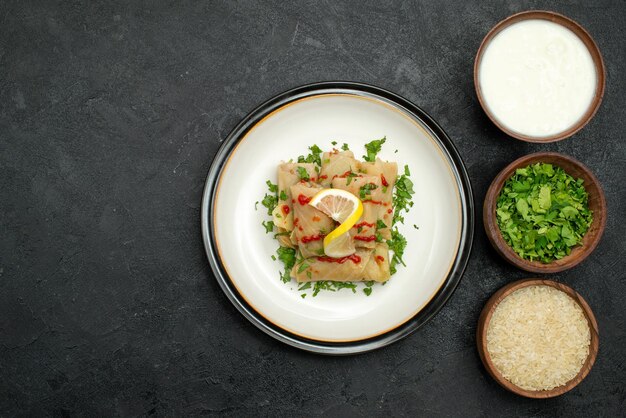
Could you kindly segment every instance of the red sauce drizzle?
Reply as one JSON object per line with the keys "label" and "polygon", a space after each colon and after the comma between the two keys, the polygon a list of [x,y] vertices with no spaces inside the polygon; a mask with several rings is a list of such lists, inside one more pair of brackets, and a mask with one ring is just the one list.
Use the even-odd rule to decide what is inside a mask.
{"label": "red sauce drizzle", "polygon": [[319,180],[328,179],[328,176],[326,175],[321,175],[320,177],[319,175]]}
{"label": "red sauce drizzle", "polygon": [[369,223],[364,221],[354,225],[353,228],[357,228],[366,226],[372,228],[370,227],[374,227],[375,224],[373,223]]}
{"label": "red sauce drizzle", "polygon": [[286,215],[288,215],[290,211],[290,210],[289,206],[285,204],[286,205],[282,205],[281,210],[282,208],[282,212]]}
{"label": "red sauce drizzle", "polygon": [[302,194],[301,193],[298,197],[298,202],[302,205],[306,205],[313,199],[310,197],[308,197]]}
{"label": "red sauce drizzle", "polygon": [[295,227],[296,225],[297,227],[299,220],[299,218],[295,218],[293,223]]}
{"label": "red sauce drizzle", "polygon": [[361,241],[370,242],[376,240],[376,236],[372,235],[373,236],[355,236],[354,239],[357,240]]}
{"label": "red sauce drizzle", "polygon": [[322,239],[327,235],[320,234],[316,234],[318,235],[305,236],[301,238],[301,242],[306,243],[307,243],[320,240]]}
{"label": "red sauce drizzle", "polygon": [[382,186],[386,187],[390,186],[389,185],[385,178],[383,174],[381,174],[381,182]]}
{"label": "red sauce drizzle", "polygon": [[361,257],[355,254],[352,254],[352,255],[340,258],[334,258],[326,256],[319,256],[318,255],[317,260],[323,262],[337,263],[342,264],[348,260],[349,260],[356,264],[360,263],[361,259]]}
{"label": "red sauce drizzle", "polygon": [[384,203],[382,201],[370,200],[364,200],[361,202],[365,203],[369,203],[377,205],[380,205]]}
{"label": "red sauce drizzle", "polygon": [[318,222],[322,219],[319,216],[315,215],[312,218],[312,219],[314,222]]}
{"label": "red sauce drizzle", "polygon": [[378,264],[383,263],[385,259],[384,258],[383,256],[377,255],[375,259]]}
{"label": "red sauce drizzle", "polygon": [[387,213],[391,214],[393,211],[390,207],[387,211]]}

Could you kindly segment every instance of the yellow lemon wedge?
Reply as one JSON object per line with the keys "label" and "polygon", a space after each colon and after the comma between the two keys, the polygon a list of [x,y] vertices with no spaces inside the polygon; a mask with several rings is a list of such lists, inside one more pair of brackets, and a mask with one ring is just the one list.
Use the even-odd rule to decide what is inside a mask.
{"label": "yellow lemon wedge", "polygon": [[352,242],[347,234],[360,218],[363,212],[363,205],[360,199],[348,191],[337,189],[324,189],[315,195],[309,204],[322,212],[341,224],[325,237],[323,242],[325,254],[331,257],[338,258],[353,254],[355,250]]}

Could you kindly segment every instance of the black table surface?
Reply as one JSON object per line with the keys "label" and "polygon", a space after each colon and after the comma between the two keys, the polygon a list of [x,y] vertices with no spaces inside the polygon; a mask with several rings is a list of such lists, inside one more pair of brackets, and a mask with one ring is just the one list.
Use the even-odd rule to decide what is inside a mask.
{"label": "black table surface", "polygon": [[[623,416],[625,405],[626,186],[625,103],[626,2],[620,1],[466,1],[224,2],[0,1],[0,416],[31,415],[152,415],[222,414],[236,416],[390,415],[395,416]],[[444,127],[464,158],[473,185],[477,210],[475,243],[466,273],[452,298],[435,318],[409,337],[384,349],[357,356],[327,358],[285,346],[256,329],[227,300],[208,267],[200,232],[200,201],[206,174],[218,147],[236,123],[258,104],[276,94],[302,84],[329,80],[359,81],[390,89],[419,105]],[[500,388],[485,372],[475,349],[475,327],[482,305],[498,288],[516,279],[536,276],[508,266],[489,246],[479,214],[489,181],[511,160],[536,151],[557,151],[577,158],[591,168],[602,183],[608,204],[608,225],[599,247],[585,262],[572,270],[548,276],[574,287],[592,306],[600,327],[600,353],[590,374],[575,390],[552,400],[523,399]],[[600,110],[586,128],[568,140],[548,145],[527,144],[507,137],[488,120],[476,100],[472,75],[474,56],[485,33],[500,20],[513,13],[533,9],[557,10],[579,22],[593,35],[606,61],[606,93]]]}

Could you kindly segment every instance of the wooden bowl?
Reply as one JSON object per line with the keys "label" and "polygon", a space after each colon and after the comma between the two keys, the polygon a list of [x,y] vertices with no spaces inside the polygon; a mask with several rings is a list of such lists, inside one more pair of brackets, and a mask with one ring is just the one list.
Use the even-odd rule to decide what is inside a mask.
{"label": "wooden bowl", "polygon": [[[476,55],[474,67],[474,81],[477,97],[484,111],[492,122],[501,130],[511,137],[528,142],[541,143],[547,143],[562,140],[573,135],[581,129],[590,121],[597,111],[601,103],[605,89],[605,68],[601,54],[595,42],[588,32],[576,22],[560,14],[549,11],[540,11],[535,10],[517,13],[501,21],[489,31],[483,40]],[[570,30],[580,38],[590,52],[596,71],[597,81],[593,100],[586,111],[576,124],[561,133],[545,137],[535,137],[522,134],[511,130],[499,122],[487,106],[482,94],[482,90],[479,81],[479,69],[483,54],[490,42],[499,32],[511,25],[528,19],[543,19],[561,25]]]}
{"label": "wooden bowl", "polygon": [[[599,347],[599,338],[597,322],[590,307],[582,297],[570,287],[550,280],[532,278],[517,281],[504,286],[489,299],[483,309],[479,318],[476,337],[479,355],[489,374],[502,386],[510,391],[519,395],[531,398],[549,398],[561,395],[578,385],[589,373],[596,359]],[[581,307],[589,325],[590,333],[590,340],[589,353],[582,367],[576,376],[565,384],[550,390],[531,391],[520,388],[504,378],[494,365],[487,349],[487,332],[489,323],[496,308],[501,301],[515,291],[522,288],[535,285],[545,285],[550,286],[566,293]]]}
{"label": "wooden bowl", "polygon": [[[572,158],[561,154],[550,152],[541,152],[524,156],[512,162],[497,175],[489,187],[484,201],[483,212],[483,221],[486,233],[494,249],[506,260],[513,265],[526,271],[537,273],[552,273],[564,271],[575,266],[584,260],[598,245],[606,224],[606,201],[601,187],[598,180],[588,168],[578,161]],[[582,178],[589,197],[588,202],[589,207],[593,212],[593,220],[589,229],[583,238],[581,245],[572,248],[570,255],[558,260],[547,263],[526,260],[519,256],[504,239],[497,222],[496,209],[497,199],[504,184],[514,173],[517,168],[521,168],[537,162],[549,163],[560,167],[568,174],[577,179]]]}

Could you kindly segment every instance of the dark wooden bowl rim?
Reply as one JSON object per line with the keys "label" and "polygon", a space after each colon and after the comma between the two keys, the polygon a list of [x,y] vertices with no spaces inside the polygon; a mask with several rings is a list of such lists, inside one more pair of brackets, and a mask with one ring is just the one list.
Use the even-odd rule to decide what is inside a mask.
{"label": "dark wooden bowl rim", "polygon": [[[584,127],[594,116],[601,104],[605,89],[605,66],[599,48],[589,33],[579,24],[566,16],[551,11],[533,10],[518,13],[510,16],[496,24],[487,34],[483,40],[477,52],[474,65],[474,81],[476,93],[481,106],[491,121],[501,130],[511,137],[528,142],[539,143],[547,143],[562,140],[573,135]],[[499,122],[489,109],[483,97],[479,79],[479,68],[483,53],[492,39],[502,30],[515,23],[529,19],[540,19],[547,20],[565,27],[575,33],[586,46],[590,53],[595,66],[597,79],[594,97],[586,112],[576,123],[566,130],[551,136],[543,137],[528,136],[511,130]]]}
{"label": "dark wooden bowl rim", "polygon": [[[568,286],[551,280],[544,280],[536,278],[529,278],[510,283],[497,291],[486,303],[479,318],[476,337],[479,355],[488,373],[502,386],[508,390],[519,395],[530,398],[550,398],[564,394],[579,384],[589,373],[596,359],[599,348],[599,336],[597,323],[594,315],[588,304],[578,293]],[[531,391],[520,388],[504,378],[494,365],[487,349],[487,329],[493,313],[500,302],[516,290],[526,287],[537,285],[547,285],[562,291],[569,295],[581,307],[588,322],[590,330],[590,339],[589,354],[578,374],[572,380],[561,386],[549,390]]]}

